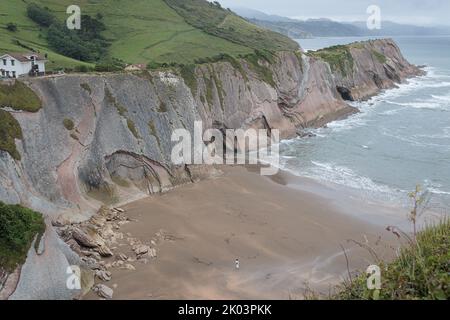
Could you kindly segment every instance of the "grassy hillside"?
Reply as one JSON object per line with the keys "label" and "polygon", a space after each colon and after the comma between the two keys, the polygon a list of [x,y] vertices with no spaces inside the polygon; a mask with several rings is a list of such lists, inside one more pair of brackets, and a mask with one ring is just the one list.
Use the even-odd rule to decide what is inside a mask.
{"label": "grassy hillside", "polygon": [[274,51],[283,50],[295,50],[299,47],[297,43],[289,38],[280,34],[264,28],[259,27],[251,23],[228,10],[223,8],[218,3],[212,3],[202,0],[164,0],[167,4],[177,12],[190,24],[208,33],[228,40],[232,42],[242,44],[251,48],[262,50]]}
{"label": "grassy hillside", "polygon": [[[151,62],[164,63],[191,63],[198,59],[216,56],[220,54],[228,54],[232,56],[245,55],[251,53],[256,49],[283,50],[297,49],[297,44],[286,37],[250,24],[228,11],[202,0],[185,0],[181,1],[165,0],[78,0],[77,2],[83,13],[94,17],[100,12],[106,30],[101,33],[111,44],[108,51],[109,58],[116,58],[128,63],[147,63]],[[31,49],[49,54],[49,68],[64,67],[71,67],[82,64],[89,65],[60,55],[51,50],[47,42],[46,28],[41,27],[27,17],[26,10],[28,3],[35,3],[42,7],[46,7],[63,23],[67,17],[66,8],[75,2],[69,0],[9,0],[0,2],[0,11],[2,15],[0,22],[0,51],[27,51]],[[11,22],[17,24],[17,32],[9,31],[6,25]],[[199,25],[200,19],[205,25]]]}

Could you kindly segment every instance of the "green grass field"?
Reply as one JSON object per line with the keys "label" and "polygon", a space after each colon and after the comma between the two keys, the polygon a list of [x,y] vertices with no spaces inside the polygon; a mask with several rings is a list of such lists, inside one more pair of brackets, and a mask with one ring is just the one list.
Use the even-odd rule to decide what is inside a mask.
{"label": "green grass field", "polygon": [[[283,36],[255,26],[224,9],[213,7],[203,0],[184,0],[186,4],[192,3],[195,11],[186,11],[183,16],[167,4],[165,0],[76,0],[83,14],[94,16],[99,12],[103,17],[103,21],[106,26],[103,36],[110,41],[109,56],[120,59],[127,63],[147,63],[151,62],[164,63],[191,63],[198,59],[211,57],[224,53],[235,56],[253,53],[255,48],[260,49],[264,48],[278,50],[284,49],[289,50],[296,48],[296,44]],[[83,64],[90,65],[55,53],[48,47],[45,28],[40,27],[26,16],[27,3],[34,3],[47,8],[62,21],[67,20],[66,8],[75,2],[68,0],[9,0],[0,2],[0,10],[2,17],[0,21],[0,53],[10,51],[28,52],[30,48],[49,55],[48,70],[60,67],[72,67]],[[205,10],[208,9],[203,20],[211,19],[206,25],[218,26],[211,32],[192,23],[192,18]],[[9,22],[15,23],[19,29],[15,32],[8,31],[6,27]]]}

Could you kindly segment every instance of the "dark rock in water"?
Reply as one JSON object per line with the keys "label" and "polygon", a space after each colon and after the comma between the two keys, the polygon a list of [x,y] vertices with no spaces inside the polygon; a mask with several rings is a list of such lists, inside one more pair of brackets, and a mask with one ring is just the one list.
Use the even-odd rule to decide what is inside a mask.
{"label": "dark rock in water", "polygon": [[317,135],[311,132],[303,131],[298,131],[297,134],[298,137],[303,138],[312,138],[317,136]]}

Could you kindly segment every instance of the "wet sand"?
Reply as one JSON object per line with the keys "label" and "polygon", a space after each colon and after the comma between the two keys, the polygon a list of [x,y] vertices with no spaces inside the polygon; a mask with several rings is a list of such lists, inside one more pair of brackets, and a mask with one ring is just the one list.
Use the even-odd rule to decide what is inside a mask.
{"label": "wet sand", "polygon": [[[367,241],[376,248],[382,258],[391,258],[395,252],[390,246],[398,246],[397,240],[380,224],[373,224],[346,213],[327,198],[289,186],[294,178],[298,185],[314,183],[283,173],[271,178],[260,176],[256,170],[242,167],[226,167],[223,176],[183,187],[162,195],[154,196],[129,204],[125,208],[132,222],[123,226],[120,231],[156,248],[158,256],[147,263],[135,262],[136,271],[112,269],[113,279],[106,284],[114,287],[114,299],[301,299],[307,288],[326,294],[348,274],[347,263],[341,245],[346,248],[351,270],[364,270],[375,261],[367,251],[347,240]],[[133,256],[130,247],[123,244],[115,251]],[[240,260],[240,270],[235,269],[235,259]],[[86,298],[96,298],[92,295]]]}

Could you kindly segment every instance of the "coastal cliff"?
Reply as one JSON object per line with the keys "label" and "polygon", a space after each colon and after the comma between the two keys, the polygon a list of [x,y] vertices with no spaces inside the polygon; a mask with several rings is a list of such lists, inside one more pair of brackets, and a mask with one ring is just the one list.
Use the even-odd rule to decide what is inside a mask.
{"label": "coastal cliff", "polygon": [[409,77],[423,75],[424,71],[408,62],[403,56],[399,47],[392,39],[386,39],[382,40],[373,40],[361,42],[357,42],[347,45],[341,45],[323,49],[310,53],[310,57],[327,61],[334,75],[337,90],[345,100],[354,101],[365,100],[377,94],[384,89],[389,89],[394,87]]}
{"label": "coastal cliff", "polygon": [[[226,59],[179,70],[108,74],[78,74],[30,79],[23,82],[39,97],[42,107],[33,111],[7,106],[1,109],[12,115],[22,132],[13,139],[18,156],[7,150],[0,150],[0,200],[9,203],[18,203],[44,213],[50,221],[62,216],[70,222],[87,220],[103,204],[110,205],[165,191],[215,174],[214,169],[200,166],[174,166],[170,160],[172,147],[171,134],[174,129],[184,128],[193,133],[194,122],[201,120],[205,129],[212,128],[224,129],[251,128],[279,129],[283,138],[293,137],[303,128],[319,126],[358,111],[344,101],[365,99],[397,84],[409,77],[421,74],[420,70],[406,61],[393,40],[378,40],[331,49],[309,54],[298,52],[281,52],[271,58],[257,57],[253,59]],[[44,238],[46,251],[42,256],[32,255],[25,265],[15,298],[33,298],[45,292],[44,297],[71,298],[72,292],[66,290],[54,291],[52,281],[65,281],[66,266],[78,262],[50,227]],[[49,284],[36,291],[30,290],[28,271],[34,273],[38,282]],[[51,281],[46,271],[49,265],[60,269]]]}
{"label": "coastal cliff", "polygon": [[[17,149],[22,159],[17,161],[7,152],[1,150],[0,171],[3,178],[0,184],[0,198],[8,203],[20,203],[47,214],[59,214],[63,211],[75,212],[86,219],[103,202],[119,202],[133,195],[160,192],[196,179],[201,172],[173,166],[170,161],[172,143],[170,139],[173,129],[185,128],[192,132],[194,121],[203,120],[204,128],[233,129],[250,127],[280,129],[282,138],[292,138],[300,128],[319,126],[356,111],[344,101],[365,99],[410,77],[422,73],[419,69],[406,61],[395,43],[389,39],[358,43],[335,49],[325,49],[309,55],[290,52],[279,53],[271,62],[261,59],[253,63],[244,59],[203,64],[193,68],[189,74],[166,71],[114,74],[84,74],[32,79],[26,82],[40,99],[43,107],[37,112],[9,110],[20,125],[23,137],[16,140]],[[324,54],[338,49],[345,53]],[[67,122],[72,124],[68,129]]]}

